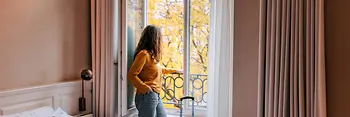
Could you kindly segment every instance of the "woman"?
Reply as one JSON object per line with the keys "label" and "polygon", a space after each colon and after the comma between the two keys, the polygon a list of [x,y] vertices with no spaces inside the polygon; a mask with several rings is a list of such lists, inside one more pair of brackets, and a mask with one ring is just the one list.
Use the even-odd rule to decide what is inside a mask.
{"label": "woman", "polygon": [[180,70],[169,69],[163,68],[158,64],[161,58],[161,41],[162,37],[161,34],[160,29],[152,25],[149,25],[143,30],[141,38],[135,51],[134,57],[134,61],[129,70],[128,74],[128,78],[130,81],[136,88],[135,104],[139,112],[139,117],[166,117],[167,115],[164,108],[162,101],[159,95],[162,89],[161,84],[162,74],[175,73],[181,73]]}

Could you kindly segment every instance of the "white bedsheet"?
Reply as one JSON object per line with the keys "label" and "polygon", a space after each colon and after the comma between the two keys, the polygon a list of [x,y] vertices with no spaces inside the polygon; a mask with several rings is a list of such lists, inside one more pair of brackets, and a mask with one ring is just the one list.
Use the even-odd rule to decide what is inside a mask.
{"label": "white bedsheet", "polygon": [[73,117],[69,115],[64,111],[60,108],[58,108],[55,112],[54,109],[52,107],[48,106],[43,106],[45,107],[41,107],[36,109],[31,110],[18,113],[9,115],[5,115],[1,116],[0,114],[0,117]]}
{"label": "white bedsheet", "polygon": [[18,113],[9,115],[5,115],[1,116],[0,117],[52,117],[50,116],[54,113],[54,109],[53,108],[48,106],[43,106],[45,107],[41,107],[36,109],[31,110]]}

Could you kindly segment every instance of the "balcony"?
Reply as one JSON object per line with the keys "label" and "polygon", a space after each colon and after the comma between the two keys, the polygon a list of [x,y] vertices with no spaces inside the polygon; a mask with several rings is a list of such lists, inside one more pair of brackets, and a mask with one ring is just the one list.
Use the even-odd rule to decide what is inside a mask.
{"label": "balcony", "polygon": [[[164,105],[167,110],[169,115],[170,114],[177,115],[179,111],[178,112],[179,109],[174,105],[178,103],[178,102],[180,98],[184,96],[185,92],[189,92],[187,93],[190,97],[191,96],[195,97],[194,107],[196,111],[196,116],[201,116],[200,114],[205,117],[205,113],[207,106],[207,85],[208,81],[207,79],[207,75],[199,74],[190,74],[190,78],[188,80],[184,79],[182,74],[171,74],[167,75],[164,75],[163,78],[163,90],[160,95],[163,101]],[[184,112],[190,114],[190,110],[192,106],[192,101],[184,101],[185,110]],[[185,88],[186,82],[187,81],[187,88]]]}

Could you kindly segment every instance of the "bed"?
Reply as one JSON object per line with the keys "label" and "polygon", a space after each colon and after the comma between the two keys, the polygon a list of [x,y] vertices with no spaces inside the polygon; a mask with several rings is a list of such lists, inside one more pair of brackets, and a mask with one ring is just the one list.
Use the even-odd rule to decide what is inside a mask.
{"label": "bed", "polygon": [[87,106],[87,110],[84,112],[79,112],[79,104],[78,102],[81,95],[81,81],[77,81],[73,82],[66,82],[28,88],[12,90],[0,91],[0,116],[9,117],[4,115],[8,115],[25,114],[18,117],[42,117],[49,117],[46,115],[52,115],[56,110],[60,108],[70,115],[86,114],[91,112],[91,85],[87,85],[90,83],[86,82],[85,89],[85,95]]}

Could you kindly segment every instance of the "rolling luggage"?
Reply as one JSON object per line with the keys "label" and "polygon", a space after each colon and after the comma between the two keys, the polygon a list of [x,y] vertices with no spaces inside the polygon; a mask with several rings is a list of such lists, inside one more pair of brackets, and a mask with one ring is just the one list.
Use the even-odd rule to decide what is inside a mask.
{"label": "rolling luggage", "polygon": [[183,100],[189,99],[192,100],[192,117],[194,117],[194,97],[186,96],[181,98],[180,99],[179,103],[180,111],[180,117],[184,116],[183,115],[183,108],[182,104]]}

